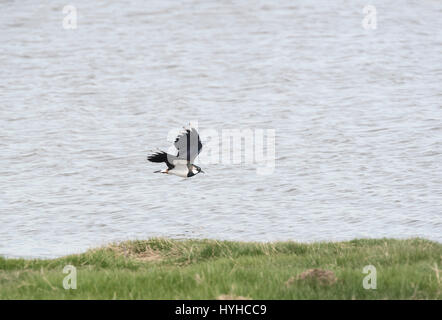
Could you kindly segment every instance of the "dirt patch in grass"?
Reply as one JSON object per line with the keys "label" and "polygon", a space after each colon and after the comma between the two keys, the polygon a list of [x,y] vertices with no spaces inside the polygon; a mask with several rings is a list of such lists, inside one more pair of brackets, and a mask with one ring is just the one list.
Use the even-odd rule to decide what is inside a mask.
{"label": "dirt patch in grass", "polygon": [[248,297],[238,296],[230,294],[224,294],[217,297],[216,300],[252,300],[252,299]]}
{"label": "dirt patch in grass", "polygon": [[294,277],[289,278],[285,284],[287,287],[291,286],[296,280],[306,281],[304,280],[316,282],[323,285],[330,285],[334,284],[337,280],[337,278],[333,271],[320,269],[308,269],[297,276],[296,278]]}
{"label": "dirt patch in grass", "polygon": [[164,259],[160,251],[152,249],[152,248],[146,245],[141,251],[138,247],[136,250],[133,247],[124,245],[124,244],[108,245],[107,249],[112,251],[119,255],[132,259],[145,262],[160,261]]}

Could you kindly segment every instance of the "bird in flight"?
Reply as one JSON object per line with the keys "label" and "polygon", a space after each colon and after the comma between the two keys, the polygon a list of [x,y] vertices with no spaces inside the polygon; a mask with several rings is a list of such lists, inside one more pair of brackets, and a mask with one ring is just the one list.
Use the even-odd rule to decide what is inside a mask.
{"label": "bird in flight", "polygon": [[199,166],[193,164],[195,159],[201,151],[202,147],[198,132],[195,128],[189,128],[178,135],[174,142],[174,146],[178,151],[177,155],[172,155],[162,151],[157,152],[152,154],[147,157],[147,160],[151,162],[160,163],[164,162],[167,166],[167,169],[156,171],[162,173],[175,175],[186,178],[191,177],[199,173],[204,173]]}

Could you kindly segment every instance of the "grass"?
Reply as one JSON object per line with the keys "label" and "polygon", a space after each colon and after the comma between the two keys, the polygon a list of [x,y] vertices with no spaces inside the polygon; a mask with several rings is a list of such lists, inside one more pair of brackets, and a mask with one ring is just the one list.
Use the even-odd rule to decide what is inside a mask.
{"label": "grass", "polygon": [[[441,299],[442,279],[442,244],[421,239],[398,240],[394,239],[362,239],[345,242],[325,242],[306,244],[291,242],[256,243],[204,240],[172,240],[155,238],[143,241],[132,241],[115,244],[83,253],[51,260],[0,259],[0,299],[240,299],[244,298],[251,299]],[[67,290],[63,289],[63,267],[70,264],[77,268],[77,290]],[[365,265],[375,265],[377,273],[377,290],[364,290],[362,283],[366,275],[362,271]],[[312,272],[308,269],[320,269],[328,271],[316,270]]]}

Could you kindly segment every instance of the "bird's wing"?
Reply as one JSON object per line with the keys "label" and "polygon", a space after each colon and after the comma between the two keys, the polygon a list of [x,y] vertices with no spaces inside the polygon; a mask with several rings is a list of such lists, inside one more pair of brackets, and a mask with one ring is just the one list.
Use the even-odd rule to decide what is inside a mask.
{"label": "bird's wing", "polygon": [[158,163],[165,162],[168,168],[169,169],[173,169],[175,165],[175,161],[177,160],[176,156],[175,156],[168,154],[165,152],[159,151],[161,152],[157,152],[148,156],[147,159],[149,161]]}
{"label": "bird's wing", "polygon": [[201,152],[202,146],[198,132],[195,128],[190,128],[192,129],[187,129],[179,135],[176,139],[174,143],[175,146],[178,151],[177,158],[189,161],[191,164],[199,153]]}

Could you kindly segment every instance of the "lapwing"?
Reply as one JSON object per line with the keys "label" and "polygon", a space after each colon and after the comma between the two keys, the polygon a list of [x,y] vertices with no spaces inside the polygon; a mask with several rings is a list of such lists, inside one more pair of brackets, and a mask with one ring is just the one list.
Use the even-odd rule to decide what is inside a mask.
{"label": "lapwing", "polygon": [[204,173],[199,166],[192,163],[201,151],[202,147],[198,132],[195,128],[190,128],[180,133],[174,142],[174,146],[178,151],[176,155],[172,155],[162,151],[157,152],[152,154],[147,157],[147,160],[151,162],[160,163],[164,162],[167,166],[167,169],[155,171],[155,173],[159,172],[162,173],[175,175],[186,178],[191,177],[199,173]]}

